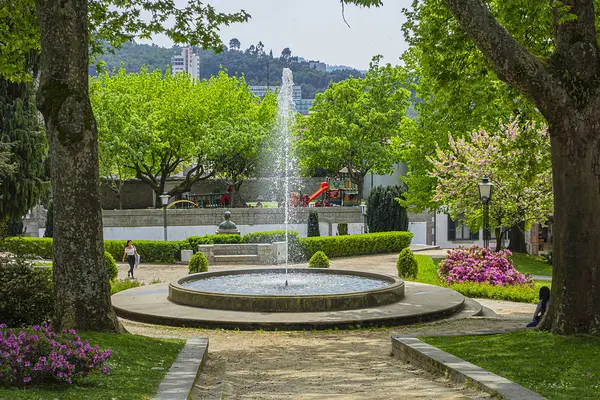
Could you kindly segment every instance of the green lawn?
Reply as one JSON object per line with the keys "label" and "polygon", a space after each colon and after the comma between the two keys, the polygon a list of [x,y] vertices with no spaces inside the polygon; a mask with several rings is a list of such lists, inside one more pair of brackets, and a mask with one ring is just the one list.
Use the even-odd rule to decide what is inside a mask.
{"label": "green lawn", "polygon": [[527,254],[521,253],[513,253],[512,259],[515,267],[519,272],[524,273],[530,273],[531,275],[552,276],[552,266],[546,262],[544,260],[542,257],[538,257]]}
{"label": "green lawn", "polygon": [[592,336],[558,336],[547,333],[529,330],[498,335],[484,336],[447,337],[423,338],[422,340],[470,362],[515,382],[551,400],[584,399],[598,399],[600,395],[600,337]]}
{"label": "green lawn", "polygon": [[88,332],[81,334],[82,339],[88,339],[91,345],[97,344],[103,349],[109,348],[113,350],[113,354],[109,361],[112,371],[110,376],[95,373],[82,380],[76,381],[71,385],[65,384],[55,384],[25,389],[0,389],[0,400],[45,400],[64,399],[109,400],[148,399],[152,398],[170,366],[174,361],[184,344],[184,340],[176,340],[158,339],[135,335],[125,334],[112,334]]}
{"label": "green lawn", "polygon": [[[538,281],[534,281],[534,287],[509,287],[495,286],[487,284],[467,283],[458,283],[450,285],[449,287],[468,297],[475,298],[484,298],[519,302],[534,303],[538,301],[539,288],[545,285],[550,287],[550,282]],[[447,286],[439,278],[437,272],[437,265],[441,260],[434,260],[428,256],[415,254],[419,267],[418,275],[415,281],[425,283],[441,286]]]}

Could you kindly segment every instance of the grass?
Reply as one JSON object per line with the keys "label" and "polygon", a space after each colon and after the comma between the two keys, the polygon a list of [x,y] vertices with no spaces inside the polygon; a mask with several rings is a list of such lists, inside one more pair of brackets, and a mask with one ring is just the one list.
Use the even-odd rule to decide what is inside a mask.
{"label": "grass", "polygon": [[[525,286],[508,286],[504,287],[487,284],[467,283],[458,283],[448,286],[452,289],[468,297],[475,298],[482,298],[530,303],[536,303],[538,299],[539,288],[545,285],[550,287],[550,282],[538,281],[534,281],[533,288]],[[414,281],[441,286],[449,287],[441,281],[437,273],[437,265],[441,260],[434,260],[428,256],[415,254],[419,269],[417,277]]]}
{"label": "grass", "polygon": [[546,262],[544,260],[542,257],[537,257],[532,255],[521,253],[513,253],[512,259],[515,267],[519,272],[524,273],[530,273],[531,275],[552,276],[552,266]]}
{"label": "grass", "polygon": [[111,295],[112,295],[121,291],[145,285],[141,282],[136,280],[122,279],[124,280],[120,280],[112,281],[110,282],[111,286]]}
{"label": "grass", "polygon": [[590,399],[598,398],[600,391],[600,337],[583,335],[575,336],[560,336],[538,331],[528,330],[498,335],[484,336],[446,337],[423,338],[424,341],[490,371],[500,375],[521,385],[551,400]]}
{"label": "grass", "polygon": [[48,399],[75,400],[84,399],[88,400],[111,399],[128,400],[152,398],[170,366],[174,361],[184,344],[184,340],[164,339],[159,339],[127,334],[113,334],[88,332],[80,335],[84,339],[88,339],[91,345],[98,344],[102,349],[109,348],[113,350],[113,354],[109,361],[112,371],[110,376],[95,373],[70,385],[66,384],[52,384],[24,389],[12,389],[0,388],[0,399],[21,400],[35,400]]}

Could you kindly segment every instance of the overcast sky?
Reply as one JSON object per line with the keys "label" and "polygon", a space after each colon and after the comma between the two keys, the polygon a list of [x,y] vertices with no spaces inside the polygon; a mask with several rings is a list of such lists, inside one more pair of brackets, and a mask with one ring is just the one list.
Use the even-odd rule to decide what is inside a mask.
{"label": "overcast sky", "polygon": [[[409,7],[413,0],[383,0],[384,6],[378,9],[362,9],[346,5],[345,15],[350,27],[345,24],[341,16],[341,8],[339,0],[210,0],[216,7],[218,11],[233,12],[242,9],[246,10],[252,17],[248,23],[221,28],[221,38],[226,45],[234,37],[239,39],[243,49],[262,41],[267,52],[272,49],[275,56],[279,55],[284,47],[290,47],[293,55],[319,60],[331,65],[336,64],[346,65],[366,70],[373,55],[382,54],[385,62],[395,64],[400,63],[398,59],[406,47],[401,30],[401,25],[405,19],[402,13],[402,7]],[[153,42],[161,46],[172,46],[171,42],[165,37],[155,37]],[[150,41],[140,41],[145,44]]]}

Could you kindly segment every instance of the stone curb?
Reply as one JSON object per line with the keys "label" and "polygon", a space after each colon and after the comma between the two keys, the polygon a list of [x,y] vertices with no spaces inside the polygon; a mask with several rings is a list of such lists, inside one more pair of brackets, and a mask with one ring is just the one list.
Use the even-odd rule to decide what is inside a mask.
{"label": "stone curb", "polygon": [[394,357],[432,372],[443,374],[447,378],[456,382],[477,388],[501,399],[514,400],[539,400],[545,398],[526,388],[448,353],[424,342],[414,337],[404,337],[392,335],[392,352]]}
{"label": "stone curb", "polygon": [[156,400],[187,400],[202,370],[208,356],[208,338],[195,338],[188,339],[184,347],[162,381],[154,398]]}

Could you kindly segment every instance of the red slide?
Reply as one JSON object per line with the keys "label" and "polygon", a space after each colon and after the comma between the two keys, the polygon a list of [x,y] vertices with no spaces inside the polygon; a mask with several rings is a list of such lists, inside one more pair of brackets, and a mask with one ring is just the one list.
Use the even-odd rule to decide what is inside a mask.
{"label": "red slide", "polygon": [[315,199],[323,193],[329,189],[329,183],[327,182],[322,182],[319,189],[309,197],[308,203],[312,202]]}

